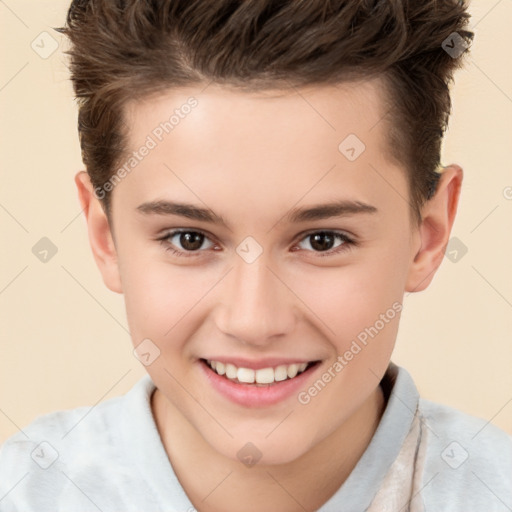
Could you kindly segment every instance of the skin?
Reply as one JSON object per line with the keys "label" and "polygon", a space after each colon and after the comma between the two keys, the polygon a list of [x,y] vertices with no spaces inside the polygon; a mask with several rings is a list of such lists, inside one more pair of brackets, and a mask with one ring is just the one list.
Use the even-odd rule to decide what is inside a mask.
{"label": "skin", "polygon": [[[249,358],[282,357],[322,361],[302,389],[306,389],[342,355],[361,331],[372,325],[396,302],[402,304],[404,293],[425,290],[440,265],[456,213],[463,171],[457,164],[445,167],[435,196],[422,209],[422,222],[418,225],[411,216],[406,171],[385,157],[382,85],[377,81],[256,93],[235,92],[215,85],[171,91],[125,106],[131,150],[139,148],[156,126],[193,95],[199,103],[112,191],[112,215],[109,222],[85,172],[78,173],[75,179],[87,221],[91,247],[107,288],[125,295],[127,316],[134,346],[149,337],[161,353],[146,369],[158,388],[150,400],[157,427],[173,468],[196,509],[201,512],[252,510],[299,511],[319,508],[343,483],[368,445],[386,405],[379,383],[387,368],[396,339],[399,313],[305,406],[295,396],[263,409],[234,404],[207,385],[197,358],[223,355]],[[292,223],[285,217],[291,210],[336,200],[360,201],[375,207],[377,211]],[[211,209],[228,223],[229,227],[172,215],[143,213],[136,208],[145,202],[173,200]],[[174,256],[157,238],[176,228],[187,228],[207,235],[196,256]],[[358,243],[333,254],[343,243],[336,237],[327,249],[331,254],[324,257],[308,233],[329,229],[348,234]],[[337,149],[341,141],[351,132],[364,142],[366,150],[352,163]],[[254,238],[264,251],[253,263],[247,263],[235,250],[248,235]],[[250,440],[263,455],[254,467],[245,467],[236,455]],[[166,243],[186,252],[178,235]]]}

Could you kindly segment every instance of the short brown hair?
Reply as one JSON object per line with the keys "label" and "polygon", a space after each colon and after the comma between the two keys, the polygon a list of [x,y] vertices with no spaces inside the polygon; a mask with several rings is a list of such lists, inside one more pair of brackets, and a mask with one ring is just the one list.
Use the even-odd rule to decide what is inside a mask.
{"label": "short brown hair", "polygon": [[[455,46],[455,41],[468,48],[474,34],[467,30],[469,16],[465,0],[73,0],[68,13],[66,26],[56,29],[70,38],[71,76],[79,106],[78,127],[83,160],[94,187],[101,187],[112,176],[126,149],[126,132],[123,128],[123,107],[128,101],[171,88],[216,83],[246,91],[252,91],[294,86],[325,85],[382,76],[390,115],[385,124],[389,158],[407,170],[412,210],[418,221],[422,204],[434,194],[439,177],[441,145],[451,110],[449,86],[455,70],[461,66],[461,56],[444,50]],[[110,210],[110,193],[102,199],[106,212]]]}

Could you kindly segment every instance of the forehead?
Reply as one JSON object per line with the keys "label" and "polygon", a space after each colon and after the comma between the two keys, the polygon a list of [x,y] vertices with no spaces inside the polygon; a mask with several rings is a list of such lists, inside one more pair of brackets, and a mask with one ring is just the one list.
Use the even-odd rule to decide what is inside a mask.
{"label": "forehead", "polygon": [[337,189],[345,198],[367,202],[383,188],[383,181],[376,178],[377,173],[398,171],[386,158],[385,120],[386,106],[383,86],[378,78],[374,80],[333,85],[245,92],[211,84],[207,86],[176,89],[127,104],[125,110],[125,120],[129,128],[127,162],[132,153],[146,146],[145,155],[116,189],[129,188],[139,201],[159,200],[158,196],[181,191],[193,200],[214,195],[219,202],[234,202],[233,192],[244,194],[246,202],[256,206],[263,196],[269,205],[273,199],[292,205],[306,193],[311,201]]}
{"label": "forehead", "polygon": [[[173,132],[173,139],[188,127],[200,137],[212,131],[226,133],[232,128],[231,139],[246,139],[250,136],[254,143],[277,142],[268,135],[276,135],[278,144],[300,134],[311,139],[325,140],[326,145],[350,133],[354,133],[364,140],[383,119],[387,112],[384,82],[377,78],[367,81],[342,83],[334,85],[316,85],[299,88],[291,86],[286,89],[270,89],[254,92],[247,92],[217,84],[210,84],[205,86],[173,89],[125,104],[124,113],[129,131],[129,139],[132,144],[152,133],[158,139]],[[382,131],[377,130],[371,136],[378,136]],[[171,126],[165,126],[170,121]],[[204,144],[209,144],[205,138]]]}

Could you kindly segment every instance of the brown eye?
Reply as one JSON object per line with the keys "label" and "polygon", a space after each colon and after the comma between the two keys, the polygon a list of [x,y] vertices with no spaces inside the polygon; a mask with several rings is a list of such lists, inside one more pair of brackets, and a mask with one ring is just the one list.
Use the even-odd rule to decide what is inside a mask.
{"label": "brown eye", "polygon": [[201,248],[202,245],[205,238],[203,234],[196,232],[182,232],[177,234],[179,242],[183,248],[188,251],[195,251]]}
{"label": "brown eye", "polygon": [[[298,245],[300,245],[307,241],[306,247],[301,247],[309,251],[320,253],[326,253],[325,256],[337,253],[349,248],[350,246],[356,244],[350,238],[343,233],[340,233],[332,231],[318,231],[307,234]],[[325,254],[318,254],[322,256]]]}
{"label": "brown eye", "polygon": [[[198,231],[188,230],[176,230],[166,234],[166,235],[159,239],[166,247],[167,249],[176,254],[193,255],[188,253],[200,253],[204,250],[210,248],[214,245],[204,233]],[[209,241],[211,243],[207,247],[203,247],[205,241]]]}
{"label": "brown eye", "polygon": [[332,249],[335,238],[331,233],[320,232],[309,236],[310,242],[311,247],[316,250],[320,251],[324,251]]}

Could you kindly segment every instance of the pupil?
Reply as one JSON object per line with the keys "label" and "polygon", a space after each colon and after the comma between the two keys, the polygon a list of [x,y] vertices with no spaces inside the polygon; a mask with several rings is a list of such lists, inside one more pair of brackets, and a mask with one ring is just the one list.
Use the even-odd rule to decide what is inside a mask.
{"label": "pupil", "polygon": [[201,248],[204,236],[200,233],[189,232],[181,233],[180,239],[180,243],[184,249],[192,251]]}
{"label": "pupil", "polygon": [[332,234],[326,233],[317,233],[312,235],[312,239],[311,246],[315,249],[322,251],[329,250],[333,242],[334,238]]}

